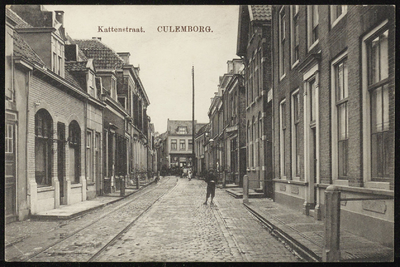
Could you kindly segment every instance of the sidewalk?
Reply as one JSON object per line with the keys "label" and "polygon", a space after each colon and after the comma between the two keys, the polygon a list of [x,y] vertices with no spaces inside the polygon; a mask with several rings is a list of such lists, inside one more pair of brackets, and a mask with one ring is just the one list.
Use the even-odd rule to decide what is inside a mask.
{"label": "sidewalk", "polygon": [[32,220],[65,220],[73,218],[93,210],[113,203],[131,195],[145,187],[154,182],[154,179],[149,179],[147,183],[140,183],[140,188],[136,190],[136,187],[130,186],[125,189],[125,196],[121,197],[120,194],[120,190],[103,196],[99,196],[93,199],[85,201],[70,205],[63,205],[56,209],[40,212],[34,215],[30,215]]}
{"label": "sidewalk", "polygon": [[[317,221],[312,217],[304,215],[300,212],[289,208],[266,198],[252,198],[248,204],[244,204],[250,211],[254,215],[266,225],[271,232],[284,240],[297,252],[308,261],[321,262],[324,243],[324,225],[323,221]],[[385,262],[394,260],[394,250],[351,233],[345,229],[341,229],[340,239],[341,261],[346,262],[359,262],[372,261]],[[225,190],[230,194],[229,190]]]}

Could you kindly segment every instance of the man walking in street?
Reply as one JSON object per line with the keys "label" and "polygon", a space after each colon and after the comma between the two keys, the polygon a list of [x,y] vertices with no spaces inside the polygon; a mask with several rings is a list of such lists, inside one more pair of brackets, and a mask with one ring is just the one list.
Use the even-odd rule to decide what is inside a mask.
{"label": "man walking in street", "polygon": [[210,169],[210,170],[206,176],[205,179],[206,184],[207,182],[207,186],[206,201],[202,204],[206,205],[209,197],[211,194],[211,200],[210,205],[213,205],[213,199],[215,195],[215,187],[217,182],[217,178],[215,174],[214,173],[213,169]]}

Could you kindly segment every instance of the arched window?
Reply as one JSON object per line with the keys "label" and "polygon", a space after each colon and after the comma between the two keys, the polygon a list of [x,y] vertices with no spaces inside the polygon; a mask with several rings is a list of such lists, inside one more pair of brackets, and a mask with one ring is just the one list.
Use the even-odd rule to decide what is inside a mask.
{"label": "arched window", "polygon": [[35,118],[35,176],[36,182],[38,186],[51,186],[52,156],[52,140],[53,126],[52,128],[53,121],[49,113],[46,110],[42,109],[36,113]]}
{"label": "arched window", "polygon": [[70,178],[72,183],[79,183],[80,172],[81,166],[80,154],[81,136],[81,131],[78,123],[74,120],[69,125],[69,158],[70,174]]}

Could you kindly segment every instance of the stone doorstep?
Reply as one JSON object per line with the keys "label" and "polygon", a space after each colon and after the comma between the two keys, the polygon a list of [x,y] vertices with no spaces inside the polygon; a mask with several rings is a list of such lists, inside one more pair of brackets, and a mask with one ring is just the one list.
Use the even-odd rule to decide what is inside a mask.
{"label": "stone doorstep", "polygon": [[[318,261],[322,261],[322,250],[323,244],[318,245],[308,239],[313,235],[309,236],[308,237],[306,232],[303,233],[295,229],[295,226],[287,227],[284,222],[275,220],[273,215],[271,219],[264,215],[266,214],[261,215],[263,212],[257,207],[252,206],[248,204],[243,204],[262,221],[271,227],[273,232],[277,234],[287,242],[301,255],[308,254],[312,254]],[[366,247],[360,248],[357,247],[358,239],[364,239],[366,238],[358,237],[353,239],[355,244],[350,248],[345,248],[341,250],[341,261],[347,262],[352,261],[360,262],[365,261],[393,261],[394,257],[393,250],[371,241],[367,241],[372,245]],[[354,235],[344,230],[344,234],[354,236]]]}
{"label": "stone doorstep", "polygon": [[[243,198],[243,189],[241,188],[234,188],[230,189],[226,189],[225,191],[229,194],[235,198]],[[262,193],[258,193],[251,189],[249,189],[249,198],[264,198],[264,194]]]}
{"label": "stone doorstep", "polygon": [[61,206],[60,208],[47,211],[41,212],[30,217],[33,220],[45,221],[58,220],[66,220],[74,218],[82,215],[88,212],[102,207],[116,202],[133,194],[151,184],[153,182],[149,182],[138,189],[126,191],[124,197],[119,197],[119,190],[114,196],[113,194],[109,195],[101,196],[104,197],[108,197],[113,198],[108,201],[100,202],[99,200],[98,204],[88,205],[91,202],[95,202],[97,198],[90,200],[88,200],[74,204],[66,206]]}

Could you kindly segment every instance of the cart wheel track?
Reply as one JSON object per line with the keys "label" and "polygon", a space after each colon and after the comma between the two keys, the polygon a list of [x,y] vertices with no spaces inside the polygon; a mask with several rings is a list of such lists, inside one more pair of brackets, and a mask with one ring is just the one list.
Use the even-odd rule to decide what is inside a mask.
{"label": "cart wheel track", "polygon": [[[164,184],[175,177],[168,177],[165,181],[159,182],[152,188],[147,187],[148,190],[144,191],[139,191],[138,194],[134,194],[132,199],[125,203],[119,205],[110,211],[100,216],[97,221],[92,221],[77,230],[66,236],[63,239],[49,245],[43,249],[33,254],[26,258],[12,259],[9,261],[25,261],[32,262],[32,258],[33,259],[44,253],[54,246],[66,241],[80,232],[91,227],[96,224],[100,223],[103,219],[108,218],[109,215],[130,204],[145,194],[147,194],[156,190],[157,190],[160,185]],[[177,184],[178,179],[175,183],[171,188],[165,188],[165,192],[161,196],[157,197],[155,201],[151,202],[146,209],[142,212],[121,231],[117,233],[115,237],[91,256],[88,261],[91,261],[99,255],[103,251],[108,247],[127,231],[128,229],[132,227],[137,220],[144,214],[160,199],[166,194],[172,190]]]}

